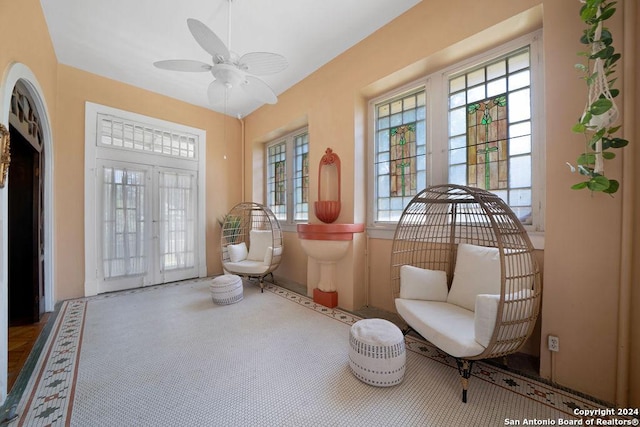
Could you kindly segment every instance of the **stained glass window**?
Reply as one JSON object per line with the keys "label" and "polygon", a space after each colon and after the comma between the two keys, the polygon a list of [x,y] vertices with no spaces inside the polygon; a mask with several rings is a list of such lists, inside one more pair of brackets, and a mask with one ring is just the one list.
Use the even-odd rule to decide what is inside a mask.
{"label": "stained glass window", "polygon": [[366,174],[370,184],[367,194],[371,201],[369,221],[370,231],[377,237],[388,238],[404,208],[415,194],[428,186],[448,183],[486,188],[506,201],[529,231],[544,231],[544,189],[543,180],[544,135],[536,120],[544,116],[543,107],[539,100],[543,90],[541,84],[543,65],[541,31],[511,41],[471,59],[436,70],[406,86],[382,95],[368,103],[372,136],[369,151],[372,164]]}
{"label": "stained glass window", "polygon": [[469,105],[467,109],[467,185],[488,190],[495,190],[506,189],[508,185],[507,134],[506,96],[502,95],[497,97],[480,101]]}
{"label": "stained glass window", "polygon": [[376,116],[376,142],[375,157],[376,177],[375,181],[377,197],[376,216],[376,221],[394,221],[398,220],[405,206],[418,191],[426,187],[426,124],[425,89],[420,90],[376,104],[375,108]]}
{"label": "stained glass window", "polygon": [[267,144],[265,149],[267,174],[266,197],[265,203],[273,212],[276,217],[284,223],[292,224],[298,221],[307,221],[309,209],[309,132],[304,128],[283,136],[277,140]]}
{"label": "stained glass window", "polygon": [[390,129],[391,163],[391,186],[390,191],[392,196],[399,197],[412,195],[416,195],[417,183],[416,176],[415,147],[416,143],[415,136],[415,123],[395,127]]}
{"label": "stained glass window", "polygon": [[286,164],[284,160],[275,162],[275,184],[274,199],[275,197],[274,205],[282,205],[286,203]]}
{"label": "stained glass window", "polygon": [[295,189],[294,196],[294,219],[297,221],[308,221],[309,182],[309,161],[308,157],[309,143],[308,133],[305,132],[294,137],[295,169],[294,174],[295,178],[294,185]]}
{"label": "stained glass window", "polygon": [[526,47],[513,52],[501,58],[449,78],[449,182],[486,189],[497,194],[507,202],[524,224],[532,224],[532,144],[531,71],[530,48]]}
{"label": "stained glass window", "polygon": [[278,219],[286,220],[287,216],[286,201],[286,146],[285,141],[277,144],[269,146],[267,160],[268,165],[267,182],[267,196],[268,198],[267,205]]}

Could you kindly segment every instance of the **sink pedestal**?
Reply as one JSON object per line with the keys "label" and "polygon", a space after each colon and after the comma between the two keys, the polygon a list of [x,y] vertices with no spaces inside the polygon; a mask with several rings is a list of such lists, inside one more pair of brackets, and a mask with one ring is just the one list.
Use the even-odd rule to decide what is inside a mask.
{"label": "sink pedestal", "polygon": [[337,291],[326,292],[321,290],[318,288],[313,288],[313,301],[318,304],[322,305],[329,308],[335,308],[338,304],[338,295]]}
{"label": "sink pedestal", "polygon": [[352,244],[353,233],[364,232],[364,224],[298,224],[297,229],[301,246],[309,258],[317,262],[319,269],[319,279],[313,290],[314,302],[330,308],[338,306],[338,296],[336,282],[336,264],[344,258]]}

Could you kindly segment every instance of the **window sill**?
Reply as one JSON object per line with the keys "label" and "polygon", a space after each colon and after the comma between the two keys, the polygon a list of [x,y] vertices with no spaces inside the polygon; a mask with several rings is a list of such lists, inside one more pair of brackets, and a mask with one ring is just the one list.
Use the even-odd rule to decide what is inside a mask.
{"label": "window sill", "polygon": [[297,233],[297,224],[282,223],[281,221],[281,228],[283,232],[292,233]]}

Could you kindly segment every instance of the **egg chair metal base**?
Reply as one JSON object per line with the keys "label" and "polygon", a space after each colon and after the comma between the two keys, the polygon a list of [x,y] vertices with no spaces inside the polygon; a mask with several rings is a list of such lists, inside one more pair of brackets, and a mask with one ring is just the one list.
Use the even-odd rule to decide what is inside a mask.
{"label": "egg chair metal base", "polygon": [[467,404],[467,395],[469,380],[474,361],[465,359],[455,358],[459,373],[461,378],[462,388],[463,388],[462,393],[462,402]]}

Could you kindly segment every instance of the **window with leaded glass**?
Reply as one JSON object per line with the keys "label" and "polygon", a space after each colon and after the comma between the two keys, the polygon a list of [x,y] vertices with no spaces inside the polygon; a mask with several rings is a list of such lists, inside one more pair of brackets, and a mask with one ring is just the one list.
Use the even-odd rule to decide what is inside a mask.
{"label": "window with leaded glass", "polygon": [[267,205],[273,212],[276,217],[280,220],[287,220],[287,200],[286,193],[287,189],[286,180],[286,144],[284,141],[270,146],[267,149]]}
{"label": "window with leaded glass", "polygon": [[508,203],[529,232],[544,231],[544,134],[540,118],[544,117],[542,97],[543,83],[542,32],[538,31],[506,43],[491,50],[432,72],[400,88],[369,101],[370,135],[368,180],[373,184],[367,189],[370,200],[368,228],[373,237],[391,238],[398,218],[413,195],[430,185],[451,183],[482,188],[497,194]]}
{"label": "window with leaded glass", "polygon": [[449,117],[449,182],[481,188],[496,193],[507,202],[524,224],[532,224],[532,116],[531,69],[530,48],[526,47],[498,59],[450,77],[448,81]]}
{"label": "window with leaded glass", "polygon": [[309,177],[309,136],[306,128],[295,131],[266,145],[267,174],[266,197],[266,204],[283,224],[292,224],[298,221],[308,221]]}
{"label": "window with leaded glass", "polygon": [[375,125],[376,129],[375,158],[375,181],[376,202],[375,213],[376,221],[381,222],[397,221],[402,213],[403,209],[416,193],[426,186],[426,121],[425,90],[421,89],[410,93],[380,102],[375,104]]}
{"label": "window with leaded glass", "polygon": [[294,217],[295,221],[304,221],[308,220],[309,179],[309,161],[308,157],[309,147],[309,142],[308,133],[305,132],[294,137],[294,152],[295,160],[294,183]]}

